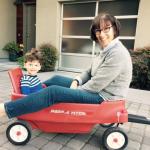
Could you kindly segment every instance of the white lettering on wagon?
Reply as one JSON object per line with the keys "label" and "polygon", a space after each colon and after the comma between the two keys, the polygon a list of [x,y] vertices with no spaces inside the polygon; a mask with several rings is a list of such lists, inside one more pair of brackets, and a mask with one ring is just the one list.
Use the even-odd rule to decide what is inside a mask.
{"label": "white lettering on wagon", "polygon": [[77,116],[86,116],[86,112],[78,111],[73,111],[65,110],[67,111],[63,110],[56,109],[52,109],[51,108],[50,113],[59,114],[63,114]]}

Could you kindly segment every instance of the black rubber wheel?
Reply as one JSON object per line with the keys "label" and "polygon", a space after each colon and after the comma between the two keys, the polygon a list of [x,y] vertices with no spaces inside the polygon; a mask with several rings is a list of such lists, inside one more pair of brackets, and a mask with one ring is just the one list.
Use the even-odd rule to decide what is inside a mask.
{"label": "black rubber wheel", "polygon": [[108,128],[104,133],[102,138],[103,142],[103,146],[108,150],[123,150],[125,147],[126,149],[126,147],[128,143],[128,138],[126,134],[120,129],[116,127],[110,127],[112,128]]}
{"label": "black rubber wheel", "polygon": [[114,123],[106,123],[105,124],[101,124],[99,125],[105,128],[108,128],[114,126],[116,124]]}
{"label": "black rubber wheel", "polygon": [[12,144],[17,145],[24,145],[28,143],[31,137],[31,130],[29,126],[23,121],[19,121],[15,122],[9,125],[6,131],[6,135],[8,139]]}

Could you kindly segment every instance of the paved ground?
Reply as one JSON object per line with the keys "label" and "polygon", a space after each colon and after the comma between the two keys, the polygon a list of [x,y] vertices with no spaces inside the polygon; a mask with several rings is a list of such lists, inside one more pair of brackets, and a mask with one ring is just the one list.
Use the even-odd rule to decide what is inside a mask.
{"label": "paved ground", "polygon": [[[101,127],[97,124],[90,133],[84,134],[64,134],[44,133],[35,129],[32,133],[32,138],[28,144],[24,146],[15,146],[11,144],[8,141],[6,137],[5,132],[7,127],[10,123],[15,121],[15,119],[9,120],[5,117],[1,119],[0,120],[0,150],[19,150],[17,149],[26,150],[104,150],[101,145],[102,145],[101,137],[105,129]],[[146,125],[139,124],[133,123],[126,123],[126,124],[119,126],[127,133],[129,140],[129,142],[127,147],[126,150],[150,150],[150,126]],[[142,100],[139,100],[140,97],[147,100],[150,98],[149,96],[150,92],[144,91],[135,90],[131,89],[129,94],[128,96],[128,100],[126,104],[126,108],[127,108],[129,113],[138,114],[145,115],[143,116],[150,117],[150,103],[146,101]],[[0,62],[0,102],[7,101],[10,99],[11,86],[9,78],[7,73],[7,69],[16,66],[14,63],[8,63],[8,64]],[[53,72],[41,73],[39,74],[42,81],[54,74],[61,74],[69,76],[74,76],[75,74],[70,72],[66,73],[67,72],[62,72],[58,71],[60,72]],[[132,98],[134,99],[132,102]]]}

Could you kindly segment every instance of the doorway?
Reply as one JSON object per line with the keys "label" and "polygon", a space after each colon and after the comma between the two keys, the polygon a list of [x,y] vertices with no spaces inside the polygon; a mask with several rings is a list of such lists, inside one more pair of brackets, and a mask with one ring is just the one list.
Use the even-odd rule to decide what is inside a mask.
{"label": "doorway", "polygon": [[35,48],[36,32],[36,5],[34,4],[24,4],[23,9],[24,13],[23,11],[23,37],[24,49],[27,51],[32,49],[30,48]]}

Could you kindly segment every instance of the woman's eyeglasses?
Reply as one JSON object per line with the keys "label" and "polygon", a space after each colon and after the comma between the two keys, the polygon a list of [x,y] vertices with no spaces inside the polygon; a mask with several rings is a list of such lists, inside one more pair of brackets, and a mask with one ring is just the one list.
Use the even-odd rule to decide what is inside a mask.
{"label": "woman's eyeglasses", "polygon": [[95,29],[95,34],[101,34],[102,30],[104,33],[107,33],[111,30],[109,29],[113,26],[110,26],[106,27],[102,29]]}

